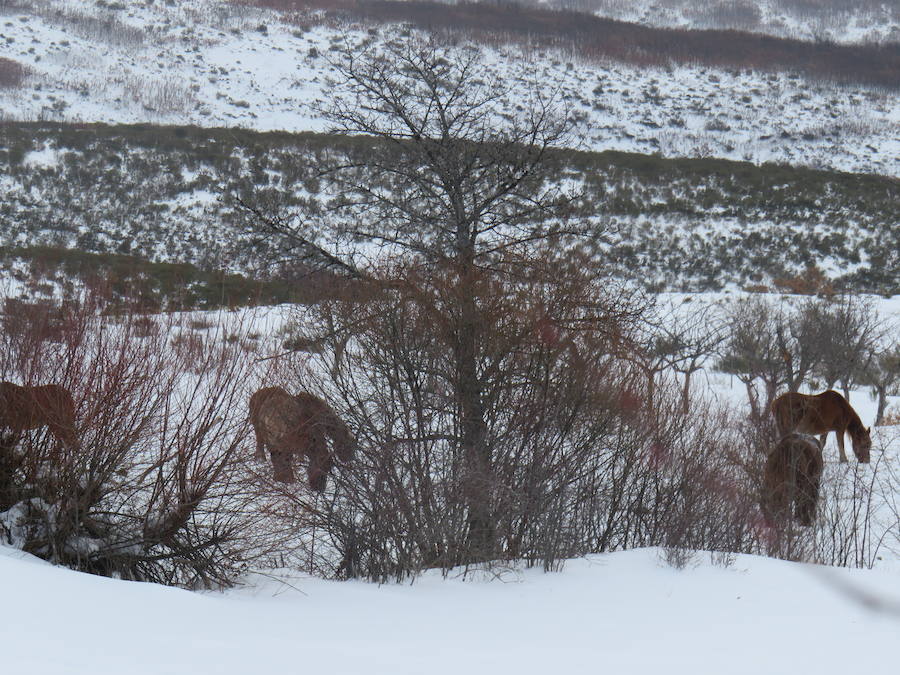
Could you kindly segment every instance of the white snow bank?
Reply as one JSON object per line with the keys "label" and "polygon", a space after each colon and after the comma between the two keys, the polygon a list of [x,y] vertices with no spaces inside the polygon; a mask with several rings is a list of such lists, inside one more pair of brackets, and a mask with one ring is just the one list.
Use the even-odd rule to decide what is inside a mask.
{"label": "white snow bank", "polygon": [[[713,567],[707,554],[697,554],[698,566],[680,572],[665,566],[656,550],[639,550],[570,561],[562,573],[512,572],[489,581],[442,580],[438,575],[427,575],[414,584],[377,586],[359,582],[336,583],[302,577],[285,584],[260,576],[252,586],[222,594],[198,594],[151,585],[110,580],[55,568],[8,548],[0,548],[0,596],[6,621],[0,636],[0,660],[6,673],[208,673],[297,672],[390,674],[529,673],[706,673],[881,672],[894,660],[900,617],[872,613],[843,596],[812,567],[743,555],[729,568]],[[900,598],[900,575],[883,571],[834,570],[840,579],[865,586],[883,598]]]}

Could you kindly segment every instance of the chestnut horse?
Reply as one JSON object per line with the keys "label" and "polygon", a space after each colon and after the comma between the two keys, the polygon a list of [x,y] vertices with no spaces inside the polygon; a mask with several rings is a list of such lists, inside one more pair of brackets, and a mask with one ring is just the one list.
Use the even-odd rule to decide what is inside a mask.
{"label": "chestnut horse", "polygon": [[75,430],[75,408],[73,398],[68,390],[58,385],[20,386],[3,380],[0,384],[0,430],[7,429],[12,430],[14,444],[25,431],[47,426],[49,432],[66,447],[74,449],[78,445]]}
{"label": "chestnut horse", "polygon": [[794,431],[801,433],[817,435],[823,448],[829,431],[836,431],[841,462],[847,462],[844,446],[844,434],[849,432],[853,445],[853,450],[859,462],[868,463],[870,458],[871,440],[869,428],[864,427],[859,417],[844,397],[836,391],[830,390],[814,395],[807,395],[791,392],[778,397],[773,402],[771,407],[779,434],[783,436]]}
{"label": "chestnut horse", "polygon": [[[252,395],[249,402],[250,418],[256,437],[256,459],[263,459],[266,447],[270,451],[275,480],[283,482],[295,482],[291,461],[296,451],[308,457],[307,472],[311,488],[320,492],[325,489],[327,476],[333,465],[335,454],[341,462],[351,461],[355,448],[355,442],[345,424],[325,402],[314,395],[304,392],[293,396],[280,387],[267,387],[259,390]],[[331,439],[333,453],[327,448],[326,437]]]}
{"label": "chestnut horse", "polygon": [[782,438],[768,456],[764,467],[762,508],[767,521],[771,524],[782,522],[790,513],[791,504],[794,504],[794,515],[803,526],[811,525],[815,517],[821,475],[823,469],[822,446],[819,440],[812,436],[798,433],[790,433]]}

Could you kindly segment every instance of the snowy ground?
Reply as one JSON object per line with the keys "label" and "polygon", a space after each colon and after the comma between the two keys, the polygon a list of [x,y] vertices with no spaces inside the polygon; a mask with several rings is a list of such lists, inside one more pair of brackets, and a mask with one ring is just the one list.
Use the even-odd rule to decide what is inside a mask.
{"label": "snowy ground", "polygon": [[[324,130],[324,123],[314,109],[333,95],[327,84],[330,51],[348,42],[357,50],[364,41],[396,38],[396,29],[319,26],[309,29],[282,22],[279,15],[209,0],[182,0],[176,3],[114,3],[124,9],[108,10],[69,0],[33,2],[30,9],[0,10],[0,56],[26,65],[31,74],[20,88],[0,89],[0,119],[83,122],[183,124],[289,130]],[[619,64],[584,63],[560,53],[523,54],[517,49],[486,50],[488,60],[511,81],[533,76],[554,85],[582,125],[580,144],[586,149],[610,149],[677,156],[709,156],[757,162],[768,161],[900,176],[900,97],[895,93],[806,81],[793,75],[679,66],[666,69],[641,69]]]}
{"label": "snowy ground", "polygon": [[273,578],[255,578],[249,587],[224,593],[198,593],[90,576],[51,566],[12,549],[0,548],[0,590],[7,622],[0,636],[0,660],[6,673],[104,674],[109,673],[153,674],[182,673],[323,672],[341,674],[578,673],[801,673],[892,672],[900,614],[872,611],[841,591],[845,584],[875,595],[883,602],[900,602],[900,576],[894,571],[825,570],[810,566],[750,556],[738,556],[729,567],[713,565],[709,554],[697,554],[692,564],[680,572],[666,565],[657,549],[644,549],[569,561],[561,574],[510,570],[496,578],[467,580],[427,575],[412,585],[382,585],[291,577],[288,584]]}
{"label": "snowy ground", "polygon": [[699,2],[692,0],[533,0],[538,4],[545,4],[552,7],[578,7],[580,11],[590,11],[602,16],[660,27],[700,29],[731,29],[806,40],[827,40],[843,43],[900,41],[900,6],[895,0],[851,2],[834,1],[800,2],[793,0],[724,0]]}
{"label": "snowy ground", "polygon": [[[0,544],[0,594],[7,622],[0,634],[0,661],[4,672],[101,675],[124,672],[132,674],[294,672],[457,675],[461,673],[657,673],[802,673],[891,672],[900,622],[900,560],[888,556],[873,570],[834,569],[745,555],[692,554],[683,570],[673,569],[660,549],[640,549],[568,561],[560,573],[508,568],[452,574],[446,579],[431,571],[411,584],[376,585],[360,582],[329,582],[287,571],[247,576],[242,587],[222,593],[195,593],[152,585],[95,577],[52,566]],[[253,310],[253,329],[270,335],[284,323],[286,307]],[[710,374],[709,389],[737,403],[743,395],[743,388],[728,388],[727,377]],[[867,424],[875,413],[863,392],[854,392],[854,401]],[[900,300],[883,300],[880,311],[897,313]],[[713,302],[730,296],[694,296],[692,302]]]}

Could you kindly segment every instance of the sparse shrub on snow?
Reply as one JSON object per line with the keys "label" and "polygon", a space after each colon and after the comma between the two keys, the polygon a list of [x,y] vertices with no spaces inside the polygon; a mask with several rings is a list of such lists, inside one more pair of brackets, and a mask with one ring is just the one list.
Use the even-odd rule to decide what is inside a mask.
{"label": "sparse shrub on snow", "polygon": [[15,89],[21,87],[25,78],[29,72],[28,68],[16,61],[5,57],[0,57],[0,89]]}

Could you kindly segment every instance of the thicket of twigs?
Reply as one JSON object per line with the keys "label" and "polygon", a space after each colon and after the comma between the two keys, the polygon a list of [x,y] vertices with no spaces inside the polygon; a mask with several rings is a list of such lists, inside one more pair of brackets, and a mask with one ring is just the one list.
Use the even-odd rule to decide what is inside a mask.
{"label": "thicket of twigs", "polygon": [[[871,566],[886,548],[900,544],[890,533],[892,513],[888,500],[897,482],[878,447],[870,466],[837,467],[829,455],[815,526],[805,529],[793,521],[766,523],[760,510],[762,465],[774,438],[768,421],[711,403],[684,386],[697,364],[727,346],[711,315],[694,313],[705,327],[700,346],[692,338],[699,323],[688,319],[666,321],[667,337],[651,338],[654,322],[647,307],[626,313],[620,298],[611,298],[590,283],[583,286],[558,271],[550,285],[494,286],[491,296],[492,318],[481,334],[493,377],[485,394],[491,463],[482,475],[472,475],[459,451],[452,393],[453,360],[434,318],[439,298],[389,292],[362,309],[353,302],[323,303],[307,310],[297,324],[324,337],[318,353],[303,360],[295,378],[315,385],[360,435],[360,452],[354,463],[338,472],[335,488],[314,503],[287,493],[282,516],[306,527],[304,563],[312,573],[340,577],[359,576],[379,581],[399,579],[430,567],[447,569],[483,561],[471,542],[467,508],[473,488],[489,494],[495,561],[522,561],[552,570],[572,556],[641,546],[662,546],[673,565],[685,564],[694,549],[731,553],[753,553],[850,566]],[[585,298],[592,297],[603,318],[591,326],[575,320]],[[665,346],[670,359],[657,368],[650,352]],[[335,326],[353,326],[353,337],[335,330]],[[676,343],[684,349],[683,359],[672,355]]]}
{"label": "thicket of twigs", "polygon": [[244,386],[251,364],[244,339],[226,340],[222,325],[200,331],[192,330],[188,316],[146,315],[127,311],[108,316],[101,294],[87,293],[79,300],[58,305],[34,305],[29,313],[5,314],[0,351],[0,379],[27,385],[58,384],[71,391],[76,405],[75,444],[64,444],[41,428],[16,437],[8,430],[0,430],[0,535],[9,543],[47,560],[93,573],[193,587],[213,587],[231,584],[244,570],[277,550],[278,535],[265,520],[265,498],[246,466],[248,428]]}
{"label": "thicket of twigs", "polygon": [[[586,275],[555,270],[553,280],[490,284],[482,289],[491,319],[482,329],[483,361],[493,376],[484,392],[491,463],[478,475],[460,455],[451,380],[456,376],[439,317],[447,286],[411,273],[360,303],[346,298],[308,307],[297,319],[313,349],[261,361],[238,312],[227,329],[184,317],[122,311],[110,316],[99,296],[3,317],[0,377],[23,384],[57,383],[69,388],[76,400],[78,448],[65,447],[42,428],[15,441],[4,431],[0,451],[0,534],[6,542],[53,562],[94,573],[193,587],[219,587],[235,583],[246,570],[291,565],[331,578],[401,579],[427,569],[520,561],[554,570],[570,557],[639,546],[661,546],[672,565],[689,564],[695,550],[722,551],[721,562],[742,551],[848,566],[872,566],[881,556],[898,550],[894,496],[898,477],[877,440],[871,465],[838,465],[826,449],[826,471],[815,525],[808,529],[789,521],[772,526],[762,519],[760,475],[772,429],[742,411],[714,406],[684,386],[699,348],[689,337],[696,326],[689,321],[666,321],[667,330],[683,329],[681,337],[653,338],[649,307],[626,295],[610,295]],[[255,465],[246,402],[255,387],[275,384],[322,395],[351,427],[360,444],[353,463],[336,466],[324,495],[315,495],[304,485],[273,482],[270,465]],[[489,559],[471,541],[470,507],[473,489],[487,496],[493,548]],[[665,346],[670,360],[657,368],[652,352]],[[688,361],[671,360],[675,343],[685,347]]]}

